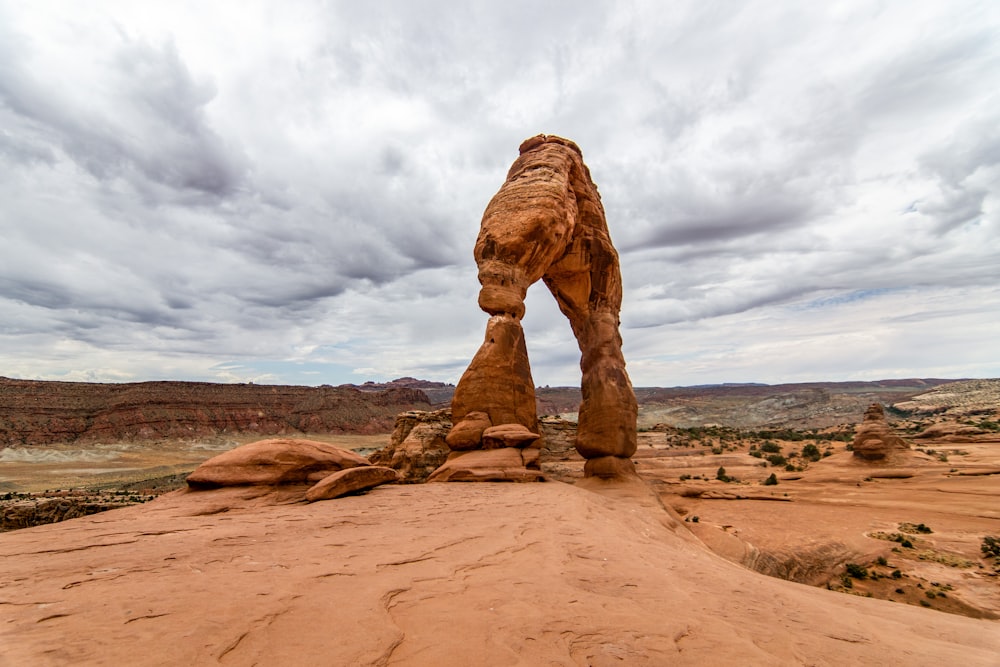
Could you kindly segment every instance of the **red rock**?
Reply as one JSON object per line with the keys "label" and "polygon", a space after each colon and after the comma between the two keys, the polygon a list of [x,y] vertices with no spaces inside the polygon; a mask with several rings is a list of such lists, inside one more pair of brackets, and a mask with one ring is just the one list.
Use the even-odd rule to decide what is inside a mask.
{"label": "red rock", "polygon": [[350,387],[300,387],[296,386],[183,382],[150,382],[119,384],[31,381],[0,378],[0,447],[13,445],[105,441],[137,441],[170,438],[187,438],[248,433],[263,437],[304,433],[386,433],[401,410],[429,407],[428,398],[420,389],[394,386],[382,391],[363,391]]}
{"label": "red rock", "polygon": [[893,454],[909,450],[909,444],[902,438],[894,434],[886,419],[882,405],[878,403],[872,403],[866,411],[863,421],[857,428],[852,446],[854,457],[868,461],[883,461],[892,458]]}
{"label": "red rock", "polygon": [[372,464],[390,467],[400,473],[401,480],[407,483],[415,483],[424,482],[435,469],[444,463],[450,451],[445,438],[452,426],[450,409],[431,411],[410,411],[398,415],[395,428],[386,447],[374,453],[368,458]]}
{"label": "red rock", "polygon": [[194,488],[207,488],[225,486],[270,485],[314,483],[333,473],[346,468],[370,465],[367,459],[351,451],[326,443],[297,439],[269,439],[241,446],[205,461],[188,476],[187,483]]}
{"label": "red rock", "polygon": [[[457,385],[452,403],[453,418],[460,424],[471,411],[487,412],[492,424],[519,424],[530,432],[538,432],[535,398],[521,322],[527,288],[542,279],[569,320],[581,352],[582,392],[576,448],[587,459],[615,456],[626,460],[635,452],[637,405],[621,351],[619,326],[622,286],[617,254],[611,242],[600,197],[576,143],[559,137],[540,135],[524,141],[503,185],[486,208],[474,252],[481,286],[478,305],[490,315],[485,341]],[[468,447],[466,439],[457,437],[455,450]]]}
{"label": "red rock", "polygon": [[504,481],[527,482],[543,481],[544,477],[537,467],[539,454],[537,449],[523,449],[507,447],[498,449],[465,451],[451,453],[446,462],[428,478],[427,482],[466,481]]}
{"label": "red rock", "polygon": [[482,442],[483,432],[492,425],[488,414],[480,411],[471,411],[466,414],[460,422],[455,424],[447,435],[446,440],[448,447],[455,451],[459,451],[477,448]]}
{"label": "red rock", "polygon": [[352,493],[373,488],[380,485],[397,481],[399,477],[398,473],[393,469],[381,466],[361,466],[338,471],[324,478],[308,490],[305,497],[308,502],[313,502],[321,500],[334,499]]}
{"label": "red rock", "polygon": [[521,448],[534,446],[540,439],[540,435],[531,431],[519,424],[502,424],[485,429],[482,435],[483,449],[496,449],[506,447],[512,447]]}

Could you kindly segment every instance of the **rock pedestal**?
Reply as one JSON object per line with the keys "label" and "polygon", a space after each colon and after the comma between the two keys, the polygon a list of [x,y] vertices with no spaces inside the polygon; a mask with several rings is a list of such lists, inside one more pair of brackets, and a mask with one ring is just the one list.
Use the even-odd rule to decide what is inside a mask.
{"label": "rock pedestal", "polygon": [[[568,318],[581,352],[582,392],[576,448],[583,457],[596,462],[586,468],[588,475],[613,478],[635,475],[630,458],[636,449],[636,400],[625,368],[619,326],[622,287],[618,256],[610,240],[601,199],[576,143],[556,136],[539,135],[525,141],[503,185],[486,208],[474,252],[481,285],[479,306],[490,315],[484,341],[456,388],[452,403],[454,426],[445,440],[454,454],[431,478],[476,478],[475,472],[496,462],[467,455],[496,447],[486,435],[491,429],[519,427],[528,433],[539,433],[533,386],[521,322],[527,288],[542,279]],[[529,479],[538,457],[524,456],[525,441],[499,449],[523,450],[517,457],[508,452],[504,461],[520,458]]]}
{"label": "rock pedestal", "polygon": [[885,461],[891,459],[893,454],[909,450],[909,444],[902,438],[894,434],[886,419],[882,405],[878,403],[872,403],[866,411],[862,423],[858,426],[852,445],[853,457],[872,462]]}

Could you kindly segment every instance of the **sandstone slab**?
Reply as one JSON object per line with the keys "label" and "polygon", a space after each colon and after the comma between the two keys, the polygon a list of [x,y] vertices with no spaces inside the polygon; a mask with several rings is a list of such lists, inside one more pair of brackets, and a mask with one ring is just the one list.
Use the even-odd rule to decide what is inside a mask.
{"label": "sandstone slab", "polygon": [[448,457],[447,461],[428,478],[427,482],[466,481],[499,481],[532,482],[543,481],[544,477],[538,467],[539,453],[537,449],[525,449],[509,447],[495,449],[454,452]]}
{"label": "sandstone slab", "polygon": [[[261,488],[222,488],[210,494],[173,493],[148,504],[0,535],[0,570],[5,574],[0,615],[0,666],[185,665],[596,665],[674,666],[879,665],[890,667],[995,667],[1000,644],[996,621],[977,620],[907,605],[841,594],[763,576],[712,554],[662,509],[621,496],[613,498],[556,482],[543,484],[389,485],[373,494],[340,498],[336,504],[275,504],[266,496],[241,500]],[[228,501],[229,511],[206,514],[205,498]]]}
{"label": "sandstone slab", "polygon": [[324,478],[309,489],[305,497],[308,502],[332,499],[360,491],[370,489],[383,484],[395,482],[399,479],[399,475],[394,469],[381,466],[361,466],[338,471]]}
{"label": "sandstone slab", "polygon": [[187,483],[191,488],[207,488],[228,486],[273,485],[314,483],[333,473],[346,468],[371,465],[367,459],[351,451],[326,443],[308,440],[279,438],[260,441],[241,446],[205,461],[188,476]]}

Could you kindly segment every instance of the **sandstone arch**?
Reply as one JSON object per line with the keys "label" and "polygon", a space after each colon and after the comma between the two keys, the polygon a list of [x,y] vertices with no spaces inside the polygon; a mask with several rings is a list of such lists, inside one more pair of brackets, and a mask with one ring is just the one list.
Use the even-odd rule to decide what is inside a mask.
{"label": "sandstone arch", "polygon": [[[506,180],[486,208],[474,252],[481,285],[479,306],[490,315],[484,341],[456,388],[452,403],[454,426],[446,440],[453,453],[431,479],[537,479],[537,419],[534,390],[521,322],[527,289],[540,279],[546,284],[569,321],[581,352],[582,392],[576,448],[587,461],[585,472],[587,476],[614,477],[635,473],[630,457],[636,450],[636,400],[625,367],[619,330],[622,288],[618,257],[609,235],[601,199],[577,144],[562,137],[539,135],[523,142]],[[502,455],[492,449],[512,450]]]}

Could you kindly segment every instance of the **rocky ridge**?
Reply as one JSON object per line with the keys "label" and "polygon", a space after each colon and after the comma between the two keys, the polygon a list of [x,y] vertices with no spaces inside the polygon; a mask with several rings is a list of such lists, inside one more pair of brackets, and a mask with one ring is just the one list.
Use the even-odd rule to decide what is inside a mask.
{"label": "rocky ridge", "polygon": [[118,384],[47,382],[0,378],[0,447],[16,445],[104,441],[128,441],[244,434],[267,435],[346,433],[366,434],[388,432],[400,411],[431,406],[427,396],[418,388],[396,387],[375,391],[362,391],[353,387],[307,387],[278,385],[224,384],[167,381]]}

